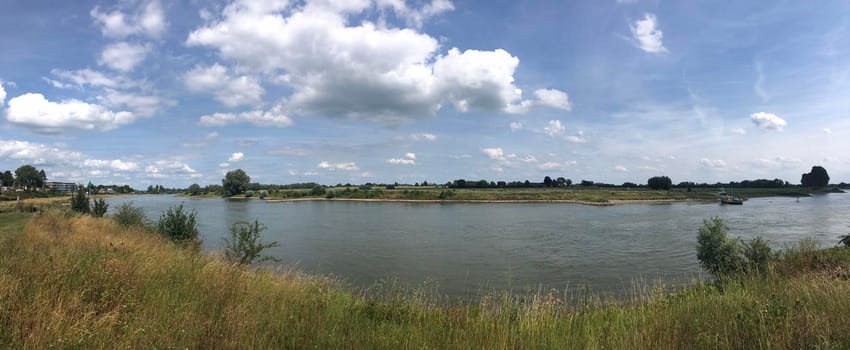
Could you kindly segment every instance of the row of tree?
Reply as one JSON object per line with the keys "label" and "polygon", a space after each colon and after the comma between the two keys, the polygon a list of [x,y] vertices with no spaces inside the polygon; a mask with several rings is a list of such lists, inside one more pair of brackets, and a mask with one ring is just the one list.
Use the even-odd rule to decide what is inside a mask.
{"label": "row of tree", "polygon": [[40,170],[31,165],[23,165],[15,170],[14,175],[8,169],[0,174],[0,185],[9,187],[16,186],[26,189],[30,189],[43,188],[47,180],[47,176],[43,169]]}

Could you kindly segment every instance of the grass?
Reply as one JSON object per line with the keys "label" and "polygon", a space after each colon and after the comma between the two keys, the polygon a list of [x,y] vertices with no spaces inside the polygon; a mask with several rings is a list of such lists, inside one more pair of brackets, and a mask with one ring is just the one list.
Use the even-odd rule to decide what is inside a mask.
{"label": "grass", "polygon": [[121,228],[109,219],[74,216],[56,210],[37,214],[0,213],[0,348],[46,349],[53,348],[207,348],[433,349],[602,349],[725,349],[850,348],[850,285],[845,274],[850,263],[850,249],[820,250],[806,242],[787,248],[783,262],[773,265],[765,275],[748,276],[719,286],[701,285],[669,292],[658,289],[637,293],[631,303],[609,302],[589,295],[568,297],[556,290],[523,296],[495,293],[475,302],[448,305],[433,293],[390,286],[354,293],[330,278],[304,275],[292,270],[275,271],[251,270],[226,263],[219,257],[192,252],[140,228]]}

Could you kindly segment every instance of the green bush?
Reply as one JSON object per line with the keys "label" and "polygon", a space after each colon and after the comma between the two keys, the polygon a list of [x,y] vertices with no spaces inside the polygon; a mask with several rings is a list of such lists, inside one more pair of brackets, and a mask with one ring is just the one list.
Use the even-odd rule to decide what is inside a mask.
{"label": "green bush", "polygon": [[773,260],[773,253],[766,240],[759,236],[758,236],[751,240],[743,243],[743,254],[747,261],[748,266],[752,269],[759,271],[765,271],[770,260]]}
{"label": "green bush", "polygon": [[718,278],[738,272],[744,264],[741,257],[740,250],[737,239],[729,238],[727,228],[723,222],[718,216],[713,218],[704,220],[704,224],[699,230],[698,237],[697,256],[701,266]]}
{"label": "green bush", "polygon": [[76,212],[87,214],[91,211],[89,199],[86,193],[86,188],[80,187],[76,193],[71,198],[71,209]]}
{"label": "green bush", "polygon": [[147,216],[142,208],[134,207],[130,201],[119,205],[116,212],[113,216],[113,219],[120,225],[125,227],[138,226],[146,226],[148,222]]}
{"label": "green bush", "polygon": [[263,249],[278,246],[278,242],[274,241],[266,244],[260,241],[261,232],[267,228],[258,222],[258,219],[251,222],[238,222],[232,225],[231,230],[231,239],[224,239],[226,243],[225,250],[225,256],[231,261],[241,264],[252,264],[253,262],[272,261],[278,261],[278,259],[268,256],[261,257],[260,254]]}
{"label": "green bush", "polygon": [[312,188],[311,193],[312,196],[321,196],[325,195],[326,191],[326,190],[324,187],[320,186],[316,186]]}
{"label": "green bush", "polygon": [[102,199],[95,199],[92,204],[91,211],[92,216],[97,217],[103,217],[106,213],[108,209],[108,204]]}
{"label": "green bush", "polygon": [[190,212],[185,211],[181,203],[179,206],[168,208],[161,216],[157,225],[158,231],[166,237],[175,242],[184,243],[197,241],[199,233],[196,220],[196,214],[194,211]]}
{"label": "green bush", "polygon": [[846,234],[848,235],[843,235],[838,238],[840,238],[839,243],[844,245],[844,247],[846,247],[850,248],[850,234]]}

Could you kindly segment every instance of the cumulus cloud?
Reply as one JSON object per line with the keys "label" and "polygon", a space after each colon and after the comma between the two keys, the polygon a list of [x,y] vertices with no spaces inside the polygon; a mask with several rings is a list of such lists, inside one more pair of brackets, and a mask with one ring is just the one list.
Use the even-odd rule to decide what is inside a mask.
{"label": "cumulus cloud", "polygon": [[102,52],[97,64],[109,66],[107,67],[124,72],[131,71],[146,58],[151,49],[150,46],[142,44],[133,44],[125,42],[118,42],[107,46]]}
{"label": "cumulus cloud", "polygon": [[491,159],[494,160],[505,160],[504,152],[503,152],[502,148],[485,148],[481,150],[481,151]]}
{"label": "cumulus cloud", "polygon": [[134,93],[122,92],[110,89],[106,89],[104,94],[97,98],[106,105],[113,107],[126,108],[130,109],[136,116],[147,117],[155,115],[162,109],[166,107],[175,105],[177,103],[172,100],[153,95],[143,95]]}
{"label": "cumulus cloud", "polygon": [[538,165],[538,169],[542,170],[546,170],[561,169],[562,167],[563,166],[559,163],[555,162],[548,162]]}
{"label": "cumulus cloud", "polygon": [[587,138],[585,137],[584,132],[580,130],[574,135],[569,135],[564,137],[565,140],[569,142],[576,143],[585,143],[587,142]]}
{"label": "cumulus cloud", "polygon": [[[829,135],[832,134],[832,130],[828,128],[823,128],[823,130],[822,130],[824,133]],[[0,99],[0,105],[2,105],[2,98],[1,98]],[[0,87],[1,90],[3,88],[1,87]],[[2,96],[1,94],[0,97],[3,97]]]}
{"label": "cumulus cloud", "polygon": [[172,160],[158,160],[146,166],[144,171],[147,176],[153,178],[194,178],[201,177],[201,175],[187,164],[180,161]]}
{"label": "cumulus cloud", "polygon": [[783,131],[783,129],[787,124],[785,120],[772,113],[760,112],[755,113],[750,115],[751,121],[758,127],[762,129],[776,131]]}
{"label": "cumulus cloud", "polygon": [[655,15],[648,13],[646,13],[643,19],[637,20],[634,24],[630,26],[631,32],[636,45],[638,47],[646,52],[653,53],[663,53],[668,51],[662,44],[663,32],[657,28],[657,20]]}
{"label": "cumulus cloud", "polygon": [[200,117],[199,124],[203,126],[214,127],[224,126],[233,124],[244,123],[249,123],[257,126],[266,127],[288,127],[293,125],[293,121],[284,114],[281,106],[277,106],[267,111],[258,110],[239,113],[215,113],[211,115],[207,115]]}
{"label": "cumulus cloud", "polygon": [[354,162],[340,163],[330,163],[326,161],[322,161],[316,166],[321,169],[331,170],[358,171],[360,168]]}
{"label": "cumulus cloud", "polygon": [[25,141],[11,140],[0,140],[0,159],[10,159],[34,164],[38,165],[43,164],[62,163],[79,159],[83,156],[79,152],[71,151],[63,148],[55,147],[50,147],[42,144]]}
{"label": "cumulus cloud", "polygon": [[227,161],[230,162],[237,162],[243,159],[244,155],[244,153],[240,152],[235,152],[229,157]]}
{"label": "cumulus cloud", "polygon": [[[514,85],[514,73],[520,60],[503,49],[488,51],[451,49],[440,55],[438,39],[410,28],[391,28],[382,23],[378,25],[360,17],[364,11],[390,9],[403,18],[410,13],[403,1],[308,2],[302,6],[288,6],[287,2],[261,3],[238,1],[225,7],[220,15],[189,34],[186,45],[207,47],[217,50],[220,56],[246,70],[265,73],[282,78],[277,80],[290,86],[294,92],[287,98],[287,110],[304,115],[317,115],[396,122],[432,116],[445,104],[451,104],[459,111],[479,110],[484,111],[524,112],[521,90]],[[422,15],[439,13],[452,7],[450,2],[434,0],[416,11]],[[563,107],[565,102],[555,94],[543,92],[541,96],[551,105]]]}
{"label": "cumulus cloud", "polygon": [[0,82],[0,106],[1,108],[4,104],[6,95],[6,92],[2,84],[2,82]]}
{"label": "cumulus cloud", "polygon": [[162,7],[158,0],[147,1],[141,8],[130,10],[134,13],[129,14],[119,10],[104,12],[98,6],[91,10],[90,14],[101,27],[101,31],[104,36],[114,38],[125,38],[132,35],[145,35],[151,37],[158,37],[165,31],[166,23]]}
{"label": "cumulus cloud", "polygon": [[455,154],[447,156],[451,159],[458,160],[464,159],[468,159],[472,157],[471,155],[467,154]]}
{"label": "cumulus cloud", "polygon": [[190,90],[198,92],[207,92],[212,93],[217,100],[229,107],[233,107],[243,105],[255,105],[260,103],[265,92],[258,79],[244,75],[240,76],[232,76],[229,72],[227,67],[217,64],[208,67],[196,66],[191,70],[185,74],[185,83]]}
{"label": "cumulus cloud", "polygon": [[386,162],[390,164],[401,165],[415,165],[416,157],[415,153],[411,153],[407,152],[403,158],[392,158],[387,160]]}
{"label": "cumulus cloud", "polygon": [[539,89],[534,92],[536,99],[535,104],[568,111],[571,110],[572,105],[567,94],[565,92],[553,89]]}
{"label": "cumulus cloud", "polygon": [[710,168],[714,168],[718,169],[722,168],[726,168],[727,165],[725,161],[721,159],[716,159],[702,158],[699,162],[702,166]]}
{"label": "cumulus cloud", "polygon": [[140,169],[139,163],[133,162],[123,161],[119,159],[109,160],[88,159],[83,162],[83,166],[86,167],[100,169],[109,169],[115,171],[127,172],[131,171],[135,171]]}
{"label": "cumulus cloud", "polygon": [[523,128],[523,124],[520,122],[511,122],[509,126],[512,132],[514,132],[522,129]]}
{"label": "cumulus cloud", "polygon": [[756,159],[755,163],[762,166],[769,167],[785,167],[796,166],[803,162],[800,159],[791,157],[778,156],[773,158],[762,158]]}
{"label": "cumulus cloud", "polygon": [[565,128],[560,121],[561,120],[550,120],[544,128],[544,133],[552,137],[554,137],[561,134],[565,131]]}
{"label": "cumulus cloud", "polygon": [[114,112],[101,105],[91,104],[77,100],[70,100],[58,102],[48,101],[43,95],[35,93],[27,93],[10,100],[6,116],[7,120],[11,123],[30,128],[38,132],[47,133],[57,133],[67,129],[96,130],[104,131],[113,129],[133,122],[137,118],[134,114],[126,111]]}
{"label": "cumulus cloud", "polygon": [[616,165],[614,168],[615,171],[620,172],[627,172],[628,170],[625,166],[621,165]]}

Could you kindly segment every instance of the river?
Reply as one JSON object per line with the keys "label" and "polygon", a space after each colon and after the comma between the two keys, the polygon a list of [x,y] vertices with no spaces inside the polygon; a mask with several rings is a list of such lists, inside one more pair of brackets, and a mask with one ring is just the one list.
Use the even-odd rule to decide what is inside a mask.
{"label": "river", "polygon": [[568,289],[588,285],[595,291],[616,294],[631,291],[634,281],[673,283],[687,281],[701,274],[695,251],[697,232],[704,218],[719,216],[726,222],[732,235],[748,239],[761,234],[775,247],[809,236],[825,246],[836,245],[839,235],[850,233],[850,194],[829,194],[797,199],[780,197],[751,199],[741,206],[691,202],[627,204],[605,207],[572,204],[536,204],[404,203],[313,201],[268,203],[260,200],[196,199],[161,195],[149,195],[109,198],[110,209],[127,200],[146,210],[150,219],[157,219],[163,210],[180,203],[196,211],[204,249],[220,250],[233,222],[257,219],[269,228],[264,233],[264,241],[277,240],[281,245],[263,252],[308,273],[333,275],[357,287],[369,286],[379,280],[394,278],[408,284],[436,283],[439,292],[452,297],[468,297],[495,290]]}

